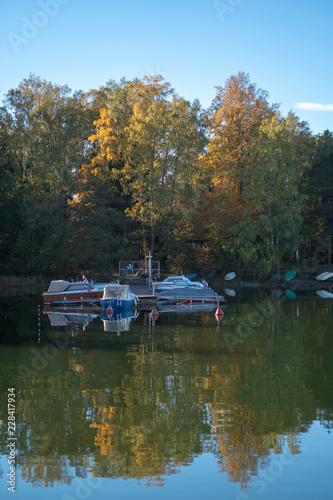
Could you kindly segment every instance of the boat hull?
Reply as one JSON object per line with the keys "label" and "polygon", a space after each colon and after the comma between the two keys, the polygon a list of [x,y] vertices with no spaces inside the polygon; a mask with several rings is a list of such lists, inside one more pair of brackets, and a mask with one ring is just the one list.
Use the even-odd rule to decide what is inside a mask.
{"label": "boat hull", "polygon": [[128,309],[132,307],[134,303],[134,299],[100,299],[100,302],[103,309],[107,309],[109,307],[113,308],[111,309],[113,310],[117,310]]}
{"label": "boat hull", "polygon": [[103,290],[98,290],[94,291],[81,291],[54,293],[50,293],[46,292],[42,294],[44,304],[90,304],[99,303],[100,300],[103,294]]}
{"label": "boat hull", "polygon": [[[182,276],[170,276],[164,280],[160,282],[153,282],[154,289],[157,293],[161,291],[168,290],[172,290],[176,288],[193,289],[191,288],[198,289],[205,289],[205,284],[203,283],[190,281],[190,279],[185,277],[181,275]],[[196,276],[195,274],[191,276]]]}

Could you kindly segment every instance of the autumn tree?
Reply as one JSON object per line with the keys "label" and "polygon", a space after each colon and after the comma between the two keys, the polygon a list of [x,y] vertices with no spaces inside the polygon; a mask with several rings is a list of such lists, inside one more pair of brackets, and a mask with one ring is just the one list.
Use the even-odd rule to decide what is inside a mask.
{"label": "autumn tree", "polygon": [[188,260],[194,257],[192,243],[196,238],[196,219],[199,207],[202,202],[203,194],[209,185],[209,179],[203,167],[202,158],[207,141],[203,124],[202,111],[198,100],[191,103],[180,97],[174,95],[169,108],[168,129],[159,151],[159,178],[156,187],[155,205],[156,223],[156,228],[159,240],[160,257],[167,258],[169,262],[178,261],[181,266],[181,254],[186,255]]}
{"label": "autumn tree", "polygon": [[273,114],[277,106],[268,105],[268,93],[250,82],[249,75],[240,71],[236,76],[231,76],[226,82],[224,87],[218,86],[216,95],[209,110],[207,118],[208,122],[209,142],[208,154],[207,158],[214,173],[213,183],[227,183],[230,189],[236,191],[241,197],[246,181],[246,170],[251,164],[250,152],[255,140],[255,132],[264,120]]}
{"label": "autumn tree", "polygon": [[133,203],[129,213],[142,222],[143,232],[145,227],[150,227],[150,244],[152,253],[154,253],[156,209],[155,205],[157,190],[166,157],[163,155],[169,127],[169,113],[170,103],[168,99],[173,93],[173,89],[159,77],[149,77],[131,86],[138,99],[133,106],[133,113],[127,126],[129,161],[127,165],[132,171],[132,189]]}
{"label": "autumn tree", "polygon": [[[117,87],[112,81],[106,89],[108,100],[107,107],[101,110],[100,117],[95,123],[96,131],[90,138],[94,151],[91,167],[95,173],[104,172],[119,186],[123,195],[131,197],[126,212],[129,217],[141,225],[141,244],[143,248],[148,244],[153,252],[157,244],[167,246],[163,251],[166,257],[177,251],[174,244],[177,239],[184,237],[184,232],[174,236],[181,223],[185,223],[186,215],[193,211],[194,206],[198,199],[199,186],[203,181],[198,161],[204,150],[206,140],[200,105],[197,101],[192,104],[176,95],[170,85],[159,76],[154,76],[131,82],[122,81]],[[188,216],[188,225],[192,216]]]}

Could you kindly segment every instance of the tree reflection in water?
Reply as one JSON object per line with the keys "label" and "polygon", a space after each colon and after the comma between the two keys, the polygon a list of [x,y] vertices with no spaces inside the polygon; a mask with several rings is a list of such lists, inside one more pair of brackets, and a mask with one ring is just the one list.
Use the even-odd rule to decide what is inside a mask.
{"label": "tree reflection in water", "polygon": [[[18,365],[30,366],[32,348],[38,352],[50,342],[50,327],[44,318],[40,344],[36,345],[34,320],[17,321],[15,316],[2,314],[0,322],[11,327],[12,343],[2,342],[0,372],[5,385],[17,387],[17,433],[19,453],[18,462],[23,480],[38,486],[68,484],[76,477],[84,478],[90,472],[96,477],[144,479],[147,485],[163,486],[167,476],[179,473],[181,467],[191,464],[196,456],[209,452],[215,455],[220,472],[227,475],[230,481],[239,483],[244,489],[261,470],[269,467],[273,456],[301,453],[301,436],[317,418],[328,428],[332,425],[332,345],[330,341],[331,313],[325,302],[306,300],[299,302],[297,316],[292,302],[274,303],[272,315],[237,347],[231,353],[223,339],[222,332],[233,332],[239,323],[239,317],[244,322],[253,309],[252,303],[229,304],[223,324],[218,327],[212,314],[202,314],[180,318],[172,315],[160,316],[152,334],[147,331],[147,318],[143,315],[125,336],[111,336],[104,332],[101,322],[90,324],[86,331],[72,335],[73,325],[62,329],[70,338],[68,345],[56,353],[38,373],[22,376],[17,369]],[[1,454],[6,455],[6,431],[1,427]],[[6,422],[5,401],[1,401],[1,420]]]}

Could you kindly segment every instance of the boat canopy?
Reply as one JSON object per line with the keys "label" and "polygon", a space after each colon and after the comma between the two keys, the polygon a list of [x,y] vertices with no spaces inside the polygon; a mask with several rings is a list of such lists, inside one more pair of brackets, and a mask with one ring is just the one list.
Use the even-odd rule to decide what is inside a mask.
{"label": "boat canopy", "polygon": [[88,283],[78,282],[70,282],[63,280],[54,280],[53,282],[52,280],[47,293],[60,293],[66,291],[67,292],[81,290],[79,291],[86,290],[90,290],[94,287]]}
{"label": "boat canopy", "polygon": [[63,291],[70,285],[70,283],[64,280],[53,280],[55,281],[51,281],[48,291],[48,293],[62,292]]}
{"label": "boat canopy", "polygon": [[130,294],[129,285],[128,285],[107,284],[104,288],[103,299],[118,299],[116,298],[128,299],[128,298]]}

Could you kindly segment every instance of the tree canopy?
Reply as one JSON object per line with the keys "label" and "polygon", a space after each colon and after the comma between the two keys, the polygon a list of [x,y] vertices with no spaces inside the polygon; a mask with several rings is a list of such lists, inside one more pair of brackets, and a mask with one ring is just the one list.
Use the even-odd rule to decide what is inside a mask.
{"label": "tree canopy", "polygon": [[[283,118],[277,105],[269,103],[268,93],[251,82],[248,74],[241,72],[227,79],[225,86],[216,86],[216,95],[209,109],[202,109],[199,101],[190,102],[179,95],[160,75],[116,83],[113,79],[97,90],[73,92],[67,85],[57,85],[32,75],[6,94],[0,114],[0,273],[66,275],[82,272],[111,273],[120,260],[143,258],[149,249],[165,268],[175,272],[184,269],[203,271],[250,267],[264,274],[275,271],[285,261],[293,261],[296,250],[304,259],[322,258],[331,264],[332,242],[332,133],[328,131],[314,137],[307,125],[291,112]],[[318,253],[318,240],[322,243]]]}

